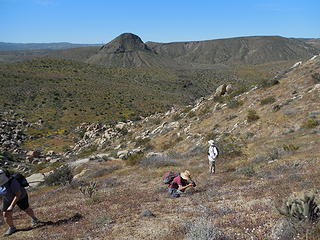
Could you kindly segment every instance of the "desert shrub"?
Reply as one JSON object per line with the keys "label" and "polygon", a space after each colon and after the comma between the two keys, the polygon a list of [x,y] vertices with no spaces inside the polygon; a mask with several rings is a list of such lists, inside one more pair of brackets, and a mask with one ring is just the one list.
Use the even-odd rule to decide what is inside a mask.
{"label": "desert shrub", "polygon": [[237,171],[238,172],[244,175],[244,176],[251,177],[255,176],[256,174],[256,173],[252,166],[250,166],[242,168]]}
{"label": "desert shrub", "polygon": [[234,97],[239,95],[248,91],[250,86],[246,85],[242,85],[238,87],[230,94],[230,97]]}
{"label": "desert shrub", "polygon": [[305,221],[314,222],[319,220],[320,218],[320,208],[315,198],[315,191],[307,191],[302,193],[294,194],[291,196],[284,202],[282,207],[278,209],[279,213],[287,217],[296,221]]}
{"label": "desert shrub", "polygon": [[126,161],[126,164],[130,166],[133,166],[139,164],[142,159],[143,159],[144,155],[143,153],[137,153],[129,155]]}
{"label": "desert shrub", "polygon": [[186,231],[186,240],[224,240],[229,239],[222,231],[205,218],[201,217],[191,222],[188,222],[185,227]]}
{"label": "desert shrub", "polygon": [[265,105],[274,103],[276,101],[274,97],[272,96],[270,97],[268,97],[261,100],[260,103],[261,105]]}
{"label": "desert shrub", "polygon": [[108,214],[104,213],[96,215],[92,220],[92,223],[98,227],[101,226],[105,227],[107,225],[111,223],[112,223],[111,216]]}
{"label": "desert shrub", "polygon": [[199,114],[197,115],[202,116],[210,112],[210,110],[211,110],[209,106],[205,106],[207,107],[202,108],[199,113]]}
{"label": "desert shrub", "polygon": [[229,121],[238,117],[237,115],[230,115],[226,117],[226,121],[227,119]]}
{"label": "desert shrub", "polygon": [[274,86],[275,85],[279,84],[279,81],[276,79],[271,79],[267,80],[264,80],[260,82],[259,87],[265,88]]}
{"label": "desert shrub", "polygon": [[97,186],[97,182],[93,181],[93,182],[88,183],[90,184],[84,185],[79,187],[79,191],[86,197],[88,198],[92,198],[95,193],[96,195],[96,193],[98,190]]}
{"label": "desert shrub", "polygon": [[316,72],[318,73],[314,73],[311,75],[315,83],[320,83],[320,73]]}
{"label": "desert shrub", "polygon": [[297,146],[293,144],[284,144],[283,146],[283,150],[287,152],[293,152],[299,149],[299,146]]}
{"label": "desert shrub", "polygon": [[227,107],[231,109],[233,109],[237,108],[243,104],[242,102],[235,99],[230,99],[227,103]]}
{"label": "desert shrub", "polygon": [[301,127],[303,128],[310,129],[317,127],[319,124],[319,123],[316,119],[312,118],[310,118],[308,119],[303,122]]}
{"label": "desert shrub", "polygon": [[259,119],[260,118],[257,114],[255,110],[251,109],[248,111],[247,117],[247,121],[250,123],[255,121]]}
{"label": "desert shrub", "polygon": [[194,111],[190,111],[187,115],[188,118],[192,118],[196,116],[196,113]]}
{"label": "desert shrub", "polygon": [[194,107],[190,106],[188,106],[184,108],[181,112],[182,113],[187,113]]}
{"label": "desert shrub", "polygon": [[244,155],[243,154],[242,147],[243,145],[239,140],[234,137],[230,136],[224,136],[223,138],[219,139],[216,143],[217,146],[219,150],[221,158],[222,157],[226,157],[231,158]]}
{"label": "desert shrub", "polygon": [[176,113],[178,114],[174,114],[172,117],[173,122],[174,121],[178,121],[182,118],[180,114]]}
{"label": "desert shrub", "polygon": [[224,103],[225,102],[225,98],[222,96],[214,96],[213,101],[219,103]]}
{"label": "desert shrub", "polygon": [[162,121],[158,118],[152,118],[149,120],[151,124],[155,125],[159,125],[161,122]]}
{"label": "desert shrub", "polygon": [[83,157],[88,156],[92,154],[97,151],[98,146],[96,145],[92,145],[82,150],[78,155],[78,157]]}
{"label": "desert shrub", "polygon": [[52,173],[46,177],[45,178],[45,184],[50,186],[55,185],[65,185],[72,182],[73,176],[71,169],[68,165],[64,165],[54,170],[53,173]]}
{"label": "desert shrub", "polygon": [[160,154],[156,154],[144,158],[141,160],[140,165],[144,167],[153,167],[157,168],[169,166],[177,166],[177,161],[168,155]]}
{"label": "desert shrub", "polygon": [[138,147],[143,146],[150,142],[151,139],[149,138],[137,138],[135,141],[135,147]]}

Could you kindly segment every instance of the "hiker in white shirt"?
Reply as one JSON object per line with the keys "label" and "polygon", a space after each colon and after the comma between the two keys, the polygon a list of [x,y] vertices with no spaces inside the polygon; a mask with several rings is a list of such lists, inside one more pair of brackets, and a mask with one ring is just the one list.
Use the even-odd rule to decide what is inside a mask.
{"label": "hiker in white shirt", "polygon": [[219,152],[217,146],[215,145],[213,140],[210,140],[208,141],[209,145],[208,155],[209,165],[209,172],[210,174],[214,174],[216,169],[215,164],[215,162],[219,154]]}

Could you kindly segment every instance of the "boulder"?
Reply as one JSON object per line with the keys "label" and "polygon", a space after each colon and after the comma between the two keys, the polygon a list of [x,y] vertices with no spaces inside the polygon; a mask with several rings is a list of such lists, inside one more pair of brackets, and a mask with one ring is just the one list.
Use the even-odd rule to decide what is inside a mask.
{"label": "boulder", "polygon": [[233,88],[231,84],[228,84],[226,87],[226,92],[227,94],[231,94],[233,90]]}
{"label": "boulder", "polygon": [[142,211],[139,215],[141,217],[150,217],[148,218],[152,217],[156,217],[155,216],[150,210],[146,209]]}
{"label": "boulder", "polygon": [[26,152],[28,153],[26,154],[28,158],[39,158],[41,154],[40,151],[28,151],[30,152]]}
{"label": "boulder", "polygon": [[214,96],[223,96],[226,92],[226,86],[227,88],[226,84],[223,84],[221,85],[217,88],[215,93]]}
{"label": "boulder", "polygon": [[45,178],[45,175],[41,173],[35,173],[37,174],[32,174],[32,175],[26,178],[29,183],[30,186],[32,187],[36,187],[40,185],[40,184],[44,182]]}

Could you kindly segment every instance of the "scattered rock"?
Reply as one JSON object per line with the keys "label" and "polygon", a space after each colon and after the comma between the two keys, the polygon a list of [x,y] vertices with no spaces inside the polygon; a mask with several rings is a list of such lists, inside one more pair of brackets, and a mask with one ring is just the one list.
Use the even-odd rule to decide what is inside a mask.
{"label": "scattered rock", "polygon": [[44,182],[45,178],[45,175],[41,173],[35,173],[37,174],[32,174],[32,175],[26,178],[29,183],[30,186],[32,187],[36,187],[40,185],[40,184]]}
{"label": "scattered rock", "polygon": [[227,88],[226,84],[223,84],[221,85],[217,88],[215,93],[214,96],[223,96],[226,92],[226,86]]}
{"label": "scattered rock", "polygon": [[141,217],[150,217],[148,218],[152,217],[156,217],[155,216],[150,210],[146,209],[142,211],[139,215]]}
{"label": "scattered rock", "polygon": [[295,230],[292,223],[285,219],[281,219],[274,225],[271,231],[271,239],[274,240],[290,240],[294,239],[295,233],[296,235]]}

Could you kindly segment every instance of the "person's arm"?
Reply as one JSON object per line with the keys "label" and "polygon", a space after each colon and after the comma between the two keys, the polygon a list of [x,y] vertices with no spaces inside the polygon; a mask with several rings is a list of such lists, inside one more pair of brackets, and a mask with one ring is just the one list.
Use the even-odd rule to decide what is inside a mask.
{"label": "person's arm", "polygon": [[191,187],[193,187],[193,184],[191,183],[185,186],[179,185],[179,186],[178,190],[183,191],[188,188]]}
{"label": "person's arm", "polygon": [[7,210],[8,211],[12,211],[14,207],[19,200],[21,196],[21,192],[17,192],[15,196]]}

